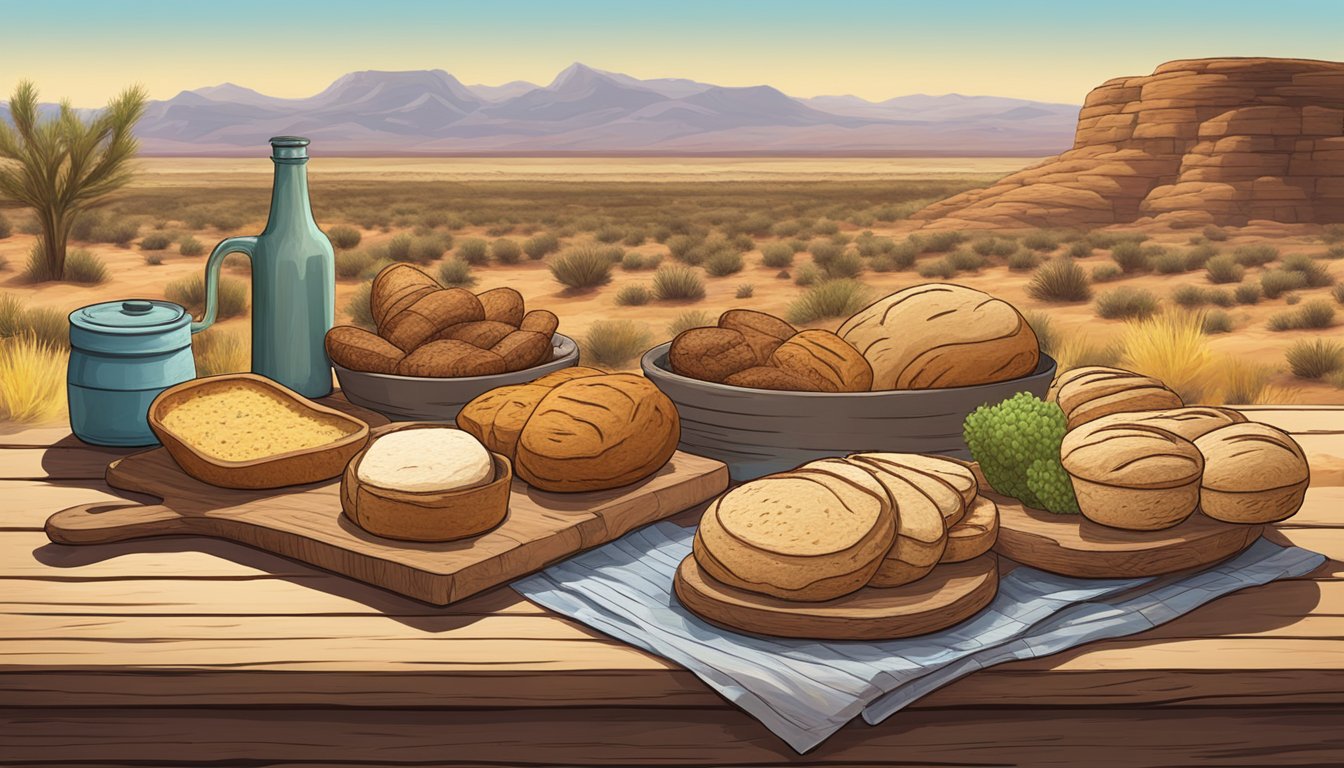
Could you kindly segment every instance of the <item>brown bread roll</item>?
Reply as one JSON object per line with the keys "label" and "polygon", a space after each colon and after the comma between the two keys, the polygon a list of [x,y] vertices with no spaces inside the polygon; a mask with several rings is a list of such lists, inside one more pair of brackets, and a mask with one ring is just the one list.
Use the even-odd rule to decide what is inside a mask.
{"label": "brown bread roll", "polygon": [[530,383],[549,388],[553,388],[564,382],[579,378],[603,375],[607,375],[603,370],[582,366],[572,366],[542,376]]}
{"label": "brown bread roll", "polygon": [[523,370],[550,360],[552,354],[552,348],[549,336],[537,332],[520,330],[511,333],[491,348],[493,352],[503,358],[508,372]]}
{"label": "brown bread roll", "polygon": [[947,527],[944,521],[944,513],[937,503],[909,478],[912,471],[877,462],[864,461],[860,456],[851,456],[847,460],[873,474],[884,486],[893,499],[896,512],[897,539],[868,583],[871,587],[895,587],[916,581],[930,573],[942,558],[947,544]]}
{"label": "brown bread roll", "polygon": [[669,363],[674,373],[705,381],[721,382],[729,375],[760,364],[753,350],[741,333],[730,329],[702,327],[689,329],[679,334],[673,341],[669,350]]}
{"label": "brown bread roll", "polygon": [[869,391],[873,380],[873,371],[867,360],[850,344],[834,333],[819,329],[810,329],[798,333],[778,347],[770,357],[770,364],[815,384],[820,391],[833,392]]}
{"label": "brown bread roll", "polygon": [[519,327],[525,315],[525,304],[523,296],[515,289],[507,287],[501,287],[478,293],[477,297],[483,308],[485,319],[504,323],[515,328]]}
{"label": "brown bread roll", "polygon": [[778,346],[796,334],[798,330],[785,321],[775,316],[753,310],[733,309],[722,313],[718,321],[718,327],[739,331],[755,352],[759,361],[767,361]]}
{"label": "brown bread roll", "polygon": [[388,374],[395,373],[404,353],[394,345],[371,332],[354,326],[335,326],[326,333],[325,346],[328,355],[334,363],[351,370]]}
{"label": "brown bread roll", "polygon": [[947,545],[941,561],[949,563],[967,561],[986,553],[991,549],[996,541],[999,528],[998,507],[993,501],[985,497],[979,497],[971,506],[966,515],[959,523],[948,530]]}
{"label": "brown bread roll", "polygon": [[405,264],[393,264],[381,270],[372,283],[370,293],[370,310],[376,325],[381,331],[388,319],[425,295],[442,287],[436,280],[415,267]]}
{"label": "brown bread roll", "polygon": [[414,350],[450,326],[485,319],[482,305],[476,297],[468,291],[458,288],[450,288],[431,292],[388,319],[382,334],[386,339],[407,352]]}
{"label": "brown bread roll", "polygon": [[1310,480],[1309,464],[1301,448],[1289,434],[1266,424],[1248,422],[1229,425],[1209,432],[1196,440],[1195,445],[1205,459],[1200,491],[1200,505],[1205,515],[1228,523],[1265,524],[1283,520],[1295,514],[1302,506]]}
{"label": "brown bread roll", "polygon": [[662,468],[675,451],[681,435],[677,410],[671,400],[644,377],[626,373],[572,379],[557,386],[542,400],[524,427],[517,448],[516,474],[535,487],[545,491],[577,492],[615,488],[642,480]]}
{"label": "brown bread roll", "polygon": [[1032,374],[1039,361],[1039,342],[1029,325],[1013,306],[978,290],[952,284],[932,283],[910,287],[885,297],[853,315],[840,328],[838,334],[860,351],[873,368],[873,390],[959,387],[1008,380]]}
{"label": "brown bread roll", "polygon": [[1118,413],[1180,408],[1184,405],[1180,397],[1156,379],[1121,369],[1099,366],[1087,366],[1070,370],[1059,376],[1054,384],[1054,399],[1065,413],[1068,428],[1073,429],[1096,419]]}
{"label": "brown bread roll", "polygon": [[794,373],[771,366],[754,366],[730,375],[723,380],[725,385],[760,389],[783,391],[821,391],[815,382],[805,379]]}
{"label": "brown bread roll", "polygon": [[490,349],[503,340],[507,336],[515,331],[514,327],[502,322],[490,320],[481,320],[452,325],[439,332],[434,339],[448,339],[464,341],[482,349]]}
{"label": "brown bread roll", "polygon": [[1127,530],[1159,530],[1179,524],[1193,513],[1199,502],[1200,479],[1204,469],[1203,458],[1193,443],[1171,432],[1154,427],[1094,421],[1066,433],[1061,446],[1061,463],[1071,477],[1081,514],[1094,522]]}
{"label": "brown bread roll", "polygon": [[454,340],[439,340],[422,345],[404,357],[396,370],[399,375],[435,378],[452,378],[491,375],[505,372],[505,360],[490,350],[482,350],[468,343]]}
{"label": "brown bread roll", "polygon": [[568,381],[581,378],[605,375],[601,370],[576,366],[549,373],[528,384],[499,387],[482,394],[466,404],[458,414],[456,421],[458,427],[474,436],[491,450],[515,460],[518,436],[539,403],[551,390]]}
{"label": "brown bread roll", "polygon": [[1194,441],[1211,431],[1233,424],[1247,422],[1246,417],[1239,412],[1232,409],[1208,406],[1188,406],[1166,410],[1135,412],[1121,412],[1102,417],[1093,421],[1112,423],[1125,423],[1160,428],[1178,435],[1190,441]]}
{"label": "brown bread roll", "polygon": [[526,313],[519,324],[519,329],[538,332],[550,336],[558,330],[559,318],[552,312],[545,310],[533,310]]}

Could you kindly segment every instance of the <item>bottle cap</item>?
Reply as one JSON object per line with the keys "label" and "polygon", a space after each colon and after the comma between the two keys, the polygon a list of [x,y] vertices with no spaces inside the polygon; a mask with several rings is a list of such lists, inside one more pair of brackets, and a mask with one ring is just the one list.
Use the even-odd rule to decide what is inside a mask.
{"label": "bottle cap", "polygon": [[308,158],[307,147],[310,142],[307,138],[295,136],[276,136],[269,140],[273,150],[271,159],[282,162],[306,162]]}

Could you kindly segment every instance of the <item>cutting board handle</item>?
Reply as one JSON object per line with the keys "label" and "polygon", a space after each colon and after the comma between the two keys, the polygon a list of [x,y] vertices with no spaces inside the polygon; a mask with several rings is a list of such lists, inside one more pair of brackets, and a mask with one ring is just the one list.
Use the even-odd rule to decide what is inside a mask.
{"label": "cutting board handle", "polygon": [[45,523],[45,531],[51,541],[64,544],[99,544],[155,536],[189,534],[197,531],[190,519],[182,517],[177,511],[161,505],[136,505],[112,506],[104,501],[70,507],[54,514]]}

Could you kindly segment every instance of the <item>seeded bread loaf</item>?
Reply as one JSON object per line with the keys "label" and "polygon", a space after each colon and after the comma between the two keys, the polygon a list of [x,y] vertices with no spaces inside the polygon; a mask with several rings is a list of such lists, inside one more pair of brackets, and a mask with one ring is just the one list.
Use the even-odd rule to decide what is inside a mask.
{"label": "seeded bread loaf", "polygon": [[1303,503],[1310,478],[1309,465],[1300,447],[1290,435],[1269,425],[1249,422],[1229,425],[1209,432],[1197,439],[1194,444],[1205,459],[1200,491],[1201,510],[1210,517],[1229,523],[1262,524],[1280,521],[1294,515]]}
{"label": "seeded bread loaf", "polygon": [[848,392],[867,391],[872,387],[873,371],[867,360],[850,344],[834,333],[819,329],[809,329],[796,334],[776,348],[769,359],[770,364],[813,384],[816,389],[827,392]]}
{"label": "seeded bread loaf", "polygon": [[1125,370],[1100,366],[1086,366],[1072,369],[1060,375],[1053,385],[1053,397],[1065,414],[1070,430],[1102,417],[1125,412],[1137,412],[1181,408],[1184,404],[1179,396],[1156,379]]}
{"label": "seeded bread loaf", "polygon": [[553,355],[550,337],[538,332],[518,330],[509,334],[490,349],[505,360],[505,371],[511,372],[523,370],[550,360]]}
{"label": "seeded bread loaf", "polygon": [[458,427],[474,436],[490,450],[515,460],[518,437],[540,402],[553,388],[573,379],[603,375],[598,369],[576,366],[545,375],[528,384],[499,387],[482,394],[466,404],[458,414],[456,421]]}
{"label": "seeded bread loaf", "polygon": [[1179,524],[1193,513],[1199,502],[1200,479],[1204,470],[1204,460],[1192,442],[1172,432],[1151,426],[1095,421],[1067,432],[1061,444],[1061,460],[1072,481],[1080,511],[1088,519],[1101,524],[1129,530],[1159,530]]}
{"label": "seeded bread loaf", "polygon": [[507,287],[500,287],[477,294],[477,298],[481,303],[485,319],[500,322],[516,328],[520,326],[525,315],[525,305],[523,296],[515,289]]}

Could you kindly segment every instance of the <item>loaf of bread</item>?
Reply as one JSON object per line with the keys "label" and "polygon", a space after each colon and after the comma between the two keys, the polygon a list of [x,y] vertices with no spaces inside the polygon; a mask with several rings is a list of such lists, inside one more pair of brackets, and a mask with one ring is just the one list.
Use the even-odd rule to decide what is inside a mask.
{"label": "loaf of bread", "polygon": [[523,296],[515,289],[507,287],[501,287],[482,292],[476,296],[482,305],[485,319],[500,322],[518,329],[525,317],[525,304]]}
{"label": "loaf of bread", "polygon": [[727,585],[762,594],[797,601],[826,601],[858,590],[869,581],[896,540],[895,515],[885,490],[867,483],[858,483],[829,472],[808,472],[767,476],[741,485],[713,501],[703,516],[693,544],[696,561],[710,576]]}
{"label": "loaf of bread", "polygon": [[1194,443],[1205,461],[1200,490],[1201,510],[1210,517],[1229,523],[1262,524],[1280,521],[1294,515],[1302,506],[1310,478],[1309,466],[1301,447],[1287,433],[1266,424],[1248,422],[1228,425],[1202,435]]}
{"label": "loaf of bread", "polygon": [[999,519],[997,505],[987,497],[978,497],[968,510],[965,516],[959,523],[948,530],[947,544],[941,562],[964,562],[984,554],[990,550],[998,539]]}
{"label": "loaf of bread", "polygon": [[1156,379],[1121,369],[1099,366],[1084,366],[1067,371],[1059,376],[1053,386],[1053,398],[1064,412],[1068,429],[1074,429],[1093,420],[1112,414],[1181,408],[1184,404],[1179,396]]}
{"label": "loaf of bread", "polygon": [[849,457],[848,461],[872,473],[884,486],[894,502],[897,535],[895,542],[870,580],[868,585],[876,587],[896,587],[916,581],[929,574],[942,558],[947,544],[947,529],[944,510],[909,477],[912,472],[896,465],[880,461],[867,460],[864,454]]}
{"label": "loaf of bread", "polygon": [[493,463],[489,452],[471,435],[458,429],[444,427],[400,430],[376,437],[370,443],[358,465],[357,476],[360,482],[387,489],[414,492],[447,491],[475,487],[493,480]]}
{"label": "loaf of bread", "polygon": [[1109,423],[1120,423],[1154,427],[1171,432],[1191,441],[1195,441],[1204,434],[1229,425],[1247,422],[1246,417],[1239,412],[1232,409],[1209,406],[1188,406],[1172,409],[1136,412],[1120,412],[1094,420]]}
{"label": "loaf of bread", "polygon": [[519,330],[535,331],[549,336],[553,335],[558,328],[559,322],[558,317],[552,312],[545,310],[533,310],[526,313],[519,324]]}
{"label": "loaf of bread", "polygon": [[795,373],[771,366],[754,366],[727,376],[722,383],[732,386],[779,391],[818,391],[813,382],[803,378]]}
{"label": "loaf of bread", "polygon": [[872,387],[873,371],[867,360],[850,344],[834,333],[819,329],[809,329],[796,334],[775,349],[769,360],[769,364],[812,384],[814,389],[827,392],[848,392],[867,391]]}
{"label": "loaf of bread", "polygon": [[540,402],[551,390],[565,382],[584,377],[605,375],[600,370],[578,366],[550,373],[528,384],[499,387],[482,394],[466,404],[458,414],[456,421],[458,427],[474,436],[490,450],[505,456],[512,461],[516,458],[517,442],[523,428]]}
{"label": "loaf of bread", "polygon": [[398,375],[434,378],[450,378],[492,375],[505,372],[506,366],[504,359],[490,350],[483,350],[465,342],[450,340],[440,340],[421,345],[402,359],[397,368]]}
{"label": "loaf of bread", "polygon": [[488,349],[493,347],[516,330],[513,326],[495,320],[481,320],[452,325],[441,331],[436,335],[435,340],[447,339],[463,341],[479,348]]}
{"label": "loaf of bread", "polygon": [[1080,511],[1087,518],[1101,524],[1129,530],[1159,530],[1179,524],[1193,513],[1199,502],[1200,480],[1204,470],[1203,458],[1192,442],[1172,432],[1151,426],[1093,421],[1066,433],[1061,446],[1061,462],[1071,478]]}
{"label": "loaf of bread", "polygon": [[644,377],[630,374],[612,374],[571,379],[560,384],[546,394],[523,427],[516,448],[516,470],[519,477],[543,491],[578,492],[613,488],[636,482],[656,473],[672,456],[680,439],[680,424],[677,411],[671,400]]}
{"label": "loaf of bread", "polygon": [[668,360],[674,373],[705,381],[722,382],[730,375],[762,363],[757,357],[755,351],[740,332],[731,329],[708,327],[690,328],[677,335],[669,347]]}
{"label": "loaf of bread", "polygon": [[348,369],[389,374],[394,374],[405,354],[402,350],[375,334],[354,326],[335,326],[325,336],[325,346],[327,354],[334,363]]}
{"label": "loaf of bread", "polygon": [[485,319],[482,305],[475,295],[461,288],[449,288],[431,292],[404,309],[388,317],[382,334],[396,346],[408,352],[416,349],[446,328],[462,323],[477,321]]}
{"label": "loaf of bread", "polygon": [[785,321],[775,316],[753,310],[733,309],[720,314],[717,327],[734,330],[742,334],[747,343],[752,347],[758,361],[768,361],[777,347],[797,333],[797,329]]}
{"label": "loaf of bread", "polygon": [[387,320],[425,295],[441,288],[437,281],[417,268],[406,264],[395,264],[382,269],[372,282],[370,293],[370,312],[378,329],[383,329]]}
{"label": "loaf of bread", "polygon": [[977,497],[978,493],[975,477],[968,467],[951,459],[920,454],[879,452],[855,454],[850,459],[867,462],[904,476],[934,502],[942,516],[946,527],[950,528],[958,524]]}
{"label": "loaf of bread", "polygon": [[1029,324],[1014,307],[983,292],[954,284],[932,283],[910,287],[887,296],[853,315],[840,328],[838,334],[858,350],[872,367],[874,390],[960,387],[1002,381],[1032,374],[1039,361],[1039,343]]}
{"label": "loaf of bread", "polygon": [[505,362],[505,370],[510,372],[523,370],[550,360],[553,354],[550,337],[538,332],[519,330],[511,333],[492,347],[491,351],[500,356]]}

